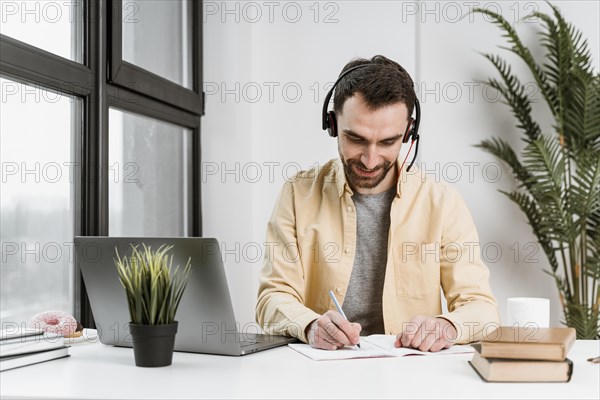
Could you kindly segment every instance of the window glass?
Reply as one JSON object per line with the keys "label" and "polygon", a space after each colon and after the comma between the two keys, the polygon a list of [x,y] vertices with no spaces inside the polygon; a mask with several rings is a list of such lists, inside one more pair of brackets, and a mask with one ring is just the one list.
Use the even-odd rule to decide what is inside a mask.
{"label": "window glass", "polygon": [[84,11],[83,0],[65,0],[61,1],[45,0],[24,1],[0,0],[0,33],[68,59],[78,62],[83,62],[83,15]]}
{"label": "window glass", "polygon": [[35,313],[51,310],[74,311],[74,252],[73,239],[75,226],[76,190],[75,185],[80,175],[79,163],[75,151],[81,131],[82,103],[80,99],[48,91],[42,88],[0,78],[1,93],[0,114],[0,155],[1,162],[0,223],[1,258],[0,279],[1,284],[0,319],[4,327],[6,323],[22,323],[28,321]]}
{"label": "window glass", "polygon": [[109,113],[109,235],[114,236],[188,236],[191,231],[190,205],[191,187],[191,148],[192,130],[164,122],[159,120],[111,109]]}
{"label": "window glass", "polygon": [[191,2],[186,0],[123,0],[122,21],[122,60],[129,62],[189,89],[193,89],[192,72],[192,22]]}

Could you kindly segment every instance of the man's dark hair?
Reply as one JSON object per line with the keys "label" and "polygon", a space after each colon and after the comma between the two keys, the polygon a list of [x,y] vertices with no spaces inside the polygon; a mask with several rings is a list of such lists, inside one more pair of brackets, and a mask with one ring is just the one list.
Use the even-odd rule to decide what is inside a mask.
{"label": "man's dark hair", "polygon": [[401,102],[407,105],[409,119],[413,112],[416,98],[412,79],[405,69],[396,62],[381,55],[376,55],[371,60],[362,58],[352,60],[345,66],[340,74],[352,67],[364,64],[373,64],[355,70],[346,75],[336,86],[334,96],[334,111],[340,115],[345,101],[357,93],[362,95],[368,107],[373,110]]}

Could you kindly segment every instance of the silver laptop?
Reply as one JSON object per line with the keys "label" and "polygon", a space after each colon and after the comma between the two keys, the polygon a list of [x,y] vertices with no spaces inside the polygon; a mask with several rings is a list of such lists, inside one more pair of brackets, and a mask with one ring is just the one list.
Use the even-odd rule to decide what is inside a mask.
{"label": "silver laptop", "polygon": [[114,262],[116,247],[121,256],[131,253],[131,244],[145,244],[155,249],[162,245],[172,245],[173,267],[180,265],[182,269],[191,257],[192,271],[188,283],[176,314],[178,325],[175,344],[175,351],[240,356],[298,341],[292,337],[259,334],[256,326],[241,330],[235,319],[218,241],[213,238],[161,238],[117,237],[75,237],[76,261],[81,271],[90,302],[100,341],[104,344],[131,347],[132,343],[128,328],[130,318],[125,290],[121,285]]}

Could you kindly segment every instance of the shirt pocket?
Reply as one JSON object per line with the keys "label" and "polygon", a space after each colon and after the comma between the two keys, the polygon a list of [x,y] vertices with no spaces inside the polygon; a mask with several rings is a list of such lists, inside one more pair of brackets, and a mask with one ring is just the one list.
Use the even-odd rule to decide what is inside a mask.
{"label": "shirt pocket", "polygon": [[440,244],[435,242],[427,243],[406,242],[393,247],[393,263],[396,292],[398,296],[403,297],[417,299],[421,299],[429,297],[433,293],[439,292],[440,288]]}

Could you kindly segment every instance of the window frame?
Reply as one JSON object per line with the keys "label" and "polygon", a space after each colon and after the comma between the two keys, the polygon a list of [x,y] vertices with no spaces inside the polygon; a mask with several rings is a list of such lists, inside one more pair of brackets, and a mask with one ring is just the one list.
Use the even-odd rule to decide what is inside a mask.
{"label": "window frame", "polygon": [[[201,80],[201,73],[196,66],[202,64],[202,58],[201,45],[202,41],[201,30],[195,21],[202,21],[202,11],[201,2],[190,0],[192,16],[192,55],[192,91],[176,83],[133,64],[123,60],[122,55],[122,38],[123,0],[112,0],[109,19],[111,27],[109,75],[112,83],[140,93],[149,97],[163,101],[177,106],[192,113],[202,109],[203,100],[201,86],[197,85]],[[135,82],[135,87],[131,87],[130,82]]]}
{"label": "window frame", "polygon": [[[192,130],[191,201],[190,207],[191,229],[190,236],[197,237],[202,235],[201,188],[200,166],[201,162],[201,118],[204,106],[204,96],[202,92],[202,0],[192,0],[192,33],[194,42],[192,46],[193,92],[133,65],[140,70],[129,76],[131,68],[121,60],[120,70],[113,67],[119,64],[115,48],[115,29],[121,23],[112,23],[116,6],[122,8],[122,0],[83,0],[83,63],[78,63],[0,33],[0,74],[15,81],[44,87],[81,98],[83,102],[82,133],[76,144],[79,148],[79,160],[81,164],[81,180],[75,183],[75,192],[78,198],[74,207],[75,235],[88,236],[106,236],[108,232],[108,180],[109,174],[108,155],[108,111],[113,108],[146,116],[179,125]],[[75,264],[75,317],[85,327],[94,328],[94,321],[80,269]],[[140,80],[142,89],[149,83],[161,85],[167,89],[164,96],[154,91],[139,90],[135,91],[122,85],[118,76]],[[186,92],[185,96],[168,85],[173,85]],[[116,81],[111,75],[111,70],[117,71]],[[117,50],[121,51],[120,36]]]}

